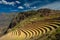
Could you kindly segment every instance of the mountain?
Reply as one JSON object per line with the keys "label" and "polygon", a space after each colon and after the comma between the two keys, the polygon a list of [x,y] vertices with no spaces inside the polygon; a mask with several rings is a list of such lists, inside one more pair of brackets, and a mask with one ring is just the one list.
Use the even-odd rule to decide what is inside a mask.
{"label": "mountain", "polygon": [[[57,32],[57,29],[55,35],[53,35],[54,33],[53,32],[55,32],[55,29],[60,26],[60,23],[59,22],[60,22],[60,10],[52,10],[47,8],[44,8],[44,9],[39,9],[39,10],[31,10],[32,11],[20,12],[20,13],[18,13],[12,18],[12,20],[11,20],[9,25],[8,28],[5,28],[5,29],[8,29],[5,32],[6,35],[3,35],[1,39],[5,40],[5,39],[8,39],[6,37],[9,37],[12,36],[12,38],[11,39],[13,39],[13,38],[16,39],[14,37],[17,36],[19,38],[19,36],[20,34],[19,33],[20,33],[20,31],[22,31],[23,34],[27,35],[29,37],[29,35],[31,36],[30,34],[34,34],[35,33],[36,34],[40,33],[37,31],[39,27],[40,28],[41,26],[45,27],[45,24],[48,25],[48,28],[47,29],[46,28],[44,28],[44,30],[42,29],[41,30],[39,29],[40,32],[42,30],[43,31],[43,33],[46,33],[47,31],[49,31],[49,30],[53,30],[53,32],[51,32],[51,33],[53,33],[53,34],[50,34],[50,32],[48,32],[49,34],[45,35],[43,35],[41,40],[43,39],[44,40],[46,38],[46,40],[48,40],[48,38],[52,37],[51,38],[53,40],[54,38],[53,37],[59,37],[60,34],[59,34],[60,33],[60,29],[59,32]],[[56,23],[54,25],[50,25],[50,24]],[[22,36],[22,38],[26,36],[21,35]],[[30,29],[30,31],[26,29]],[[40,38],[36,39],[39,40]],[[34,30],[33,32],[32,30]],[[3,39],[4,37],[5,39]],[[8,38],[10,40],[10,38]],[[21,40],[20,38],[19,40]],[[59,38],[56,38],[59,39]],[[21,30],[21,29],[23,29]],[[46,30],[44,31],[44,30]],[[29,34],[29,33],[31,33]],[[49,35],[47,36],[47,35]],[[57,35],[55,36],[55,35]],[[11,15],[10,15],[11,16]],[[50,26],[49,25],[50,25]],[[58,25],[58,26],[57,26]],[[33,28],[33,29],[32,29]],[[34,29],[35,28],[35,29]],[[36,29],[37,28],[37,29]],[[32,29],[32,30],[31,29]],[[36,29],[36,30],[35,29]],[[26,30],[27,30],[27,31]],[[31,31],[31,32],[30,31]],[[29,34],[29,35],[28,35]],[[18,36],[17,35],[18,35]],[[52,36],[53,35],[53,36]],[[44,37],[43,37],[44,36]],[[33,37],[32,37],[33,38]],[[25,40],[25,39],[24,40]]]}

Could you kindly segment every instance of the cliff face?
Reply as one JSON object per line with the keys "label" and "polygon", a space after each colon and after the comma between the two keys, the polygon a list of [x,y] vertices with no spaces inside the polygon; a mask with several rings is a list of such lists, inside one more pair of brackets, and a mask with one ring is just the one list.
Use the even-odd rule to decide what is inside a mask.
{"label": "cliff face", "polygon": [[5,34],[9,27],[9,25],[12,19],[15,15],[16,14],[10,13],[12,14],[0,13],[0,35],[1,37],[4,33]]}

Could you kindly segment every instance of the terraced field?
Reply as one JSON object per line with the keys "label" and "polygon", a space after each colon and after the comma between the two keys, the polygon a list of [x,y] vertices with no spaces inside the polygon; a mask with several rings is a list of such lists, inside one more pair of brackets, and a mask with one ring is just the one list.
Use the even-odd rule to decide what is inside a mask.
{"label": "terraced field", "polygon": [[[6,31],[7,33],[1,37],[0,36],[0,40],[45,40],[45,38],[46,38],[54,32],[59,28],[60,28],[60,10],[59,12],[54,10],[46,9],[41,9],[43,10],[35,11],[31,11],[19,13],[19,14],[15,16],[15,19],[14,17],[10,24],[8,30]],[[50,38],[49,40],[51,40]],[[54,40],[53,38],[52,40]],[[59,30],[59,32],[60,32],[60,31]],[[47,38],[47,40],[48,40],[48,39]],[[58,39],[57,38],[57,40],[58,40]]]}
{"label": "terraced field", "polygon": [[24,27],[21,27],[15,30],[10,32],[4,36],[1,37],[0,40],[38,40],[38,38],[40,38],[44,37],[44,35],[51,33],[56,30],[56,29],[60,27],[60,20],[56,19],[52,19],[50,20],[38,21],[34,22],[24,25]]}

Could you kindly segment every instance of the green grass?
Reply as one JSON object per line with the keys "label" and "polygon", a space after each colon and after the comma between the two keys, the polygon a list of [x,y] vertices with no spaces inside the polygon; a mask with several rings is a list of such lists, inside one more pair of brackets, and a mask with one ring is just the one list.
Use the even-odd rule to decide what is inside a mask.
{"label": "green grass", "polygon": [[47,19],[51,19],[60,17],[60,14],[58,14],[47,16],[42,16],[42,17],[38,14],[34,14],[36,15],[28,16],[30,17],[26,18],[25,19],[20,21],[20,23],[16,23],[18,24],[13,28],[10,30],[14,30],[17,29],[21,27],[24,27],[25,24],[30,23],[33,21],[39,21]]}
{"label": "green grass", "polygon": [[49,34],[46,34],[49,36],[45,36],[42,38],[36,39],[39,40],[60,40],[60,27],[58,28],[54,31]]}

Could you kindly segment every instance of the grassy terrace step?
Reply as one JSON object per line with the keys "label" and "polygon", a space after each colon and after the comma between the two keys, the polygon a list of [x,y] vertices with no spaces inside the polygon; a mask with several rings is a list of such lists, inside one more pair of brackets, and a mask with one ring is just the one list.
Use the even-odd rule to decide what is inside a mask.
{"label": "grassy terrace step", "polygon": [[[42,25],[43,24],[42,26],[39,21],[37,26],[37,23],[35,23],[31,25],[32,24],[25,26],[27,27],[21,27],[11,32],[10,32],[4,36],[0,38],[0,40],[16,40],[14,39],[19,40],[26,40],[35,39],[36,37],[36,39],[46,34],[47,33],[49,33],[57,28],[59,28],[60,27],[60,22],[56,21],[50,22],[52,21],[49,22],[50,21],[45,22],[45,25],[43,21]],[[59,25],[55,25],[58,24],[59,24]],[[32,28],[31,29],[31,27],[32,27]],[[7,37],[9,38],[6,38]]]}

